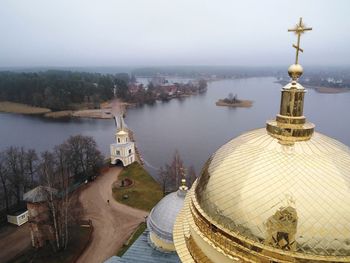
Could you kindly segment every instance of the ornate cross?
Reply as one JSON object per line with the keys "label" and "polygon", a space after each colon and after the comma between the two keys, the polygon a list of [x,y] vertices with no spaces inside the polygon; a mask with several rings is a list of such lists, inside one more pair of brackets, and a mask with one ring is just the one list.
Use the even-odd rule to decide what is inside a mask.
{"label": "ornate cross", "polygon": [[305,26],[302,21],[302,17],[301,19],[300,17],[299,24],[295,24],[297,25],[292,29],[288,29],[288,32],[295,32],[295,35],[296,33],[298,37],[297,40],[297,45],[293,44],[293,47],[296,48],[296,57],[295,64],[298,64],[299,51],[302,52],[303,52],[303,49],[300,48],[300,41],[301,33],[302,35],[305,31],[309,31],[313,29],[310,27],[305,27]]}

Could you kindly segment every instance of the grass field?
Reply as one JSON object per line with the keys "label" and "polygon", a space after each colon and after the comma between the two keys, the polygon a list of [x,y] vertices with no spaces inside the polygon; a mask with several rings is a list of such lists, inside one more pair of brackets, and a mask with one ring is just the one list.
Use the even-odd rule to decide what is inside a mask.
{"label": "grass field", "polygon": [[1,101],[0,104],[0,112],[14,113],[25,114],[42,114],[46,113],[51,112],[51,110],[47,108],[34,107],[29,105],[18,103],[11,102],[5,101]]}
{"label": "grass field", "polygon": [[131,236],[123,247],[117,252],[116,256],[122,257],[122,256],[136,240],[145,230],[146,228],[146,223],[141,223]]}
{"label": "grass field", "polygon": [[[122,180],[126,178],[133,180],[134,184],[127,188],[113,188],[113,196],[115,200],[123,204],[146,211],[150,211],[159,201],[163,197],[162,192],[160,186],[147,172],[139,163],[135,162],[123,170],[119,176],[118,180]],[[123,197],[127,194],[127,198]]]}

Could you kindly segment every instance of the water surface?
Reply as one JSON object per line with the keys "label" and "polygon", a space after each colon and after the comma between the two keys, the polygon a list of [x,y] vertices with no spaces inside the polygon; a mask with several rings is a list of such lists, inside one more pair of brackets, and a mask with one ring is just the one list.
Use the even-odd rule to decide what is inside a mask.
{"label": "water surface", "polygon": [[[198,172],[206,160],[216,149],[229,140],[246,131],[264,126],[267,119],[274,118],[279,108],[281,86],[274,82],[275,78],[251,78],[245,79],[215,81],[209,84],[207,93],[182,99],[175,99],[165,103],[159,102],[154,105],[147,105],[127,110],[126,124],[134,131],[137,144],[147,164],[147,169],[155,175],[158,167],[170,161],[176,148],[188,167],[193,164]],[[72,135],[80,134],[93,136],[103,154],[108,155],[109,145],[114,139],[115,128],[113,120],[76,119],[68,121],[56,120],[12,114],[0,114],[0,150],[12,145],[35,149],[38,151],[49,150]],[[306,95],[305,108],[305,116],[316,125],[316,130],[335,138],[350,146],[350,119],[347,115],[350,110],[350,93],[330,94],[322,94],[310,89]],[[218,99],[226,97],[231,92],[240,98],[254,100],[253,108],[236,108],[218,107],[214,104]]]}

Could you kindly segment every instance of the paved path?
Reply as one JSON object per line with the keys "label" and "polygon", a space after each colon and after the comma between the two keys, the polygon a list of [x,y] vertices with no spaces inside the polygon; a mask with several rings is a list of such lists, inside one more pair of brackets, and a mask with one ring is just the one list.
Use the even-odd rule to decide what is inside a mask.
{"label": "paved path", "polygon": [[[99,263],[116,254],[117,251],[141,222],[143,222],[145,217],[149,213],[120,204],[113,199],[111,186],[114,181],[116,181],[121,170],[118,166],[110,169],[103,175],[98,177],[94,182],[90,183],[90,186],[81,192],[80,197],[80,201],[84,209],[84,219],[91,219],[94,227],[92,242],[79,259],[77,263]],[[107,202],[108,198],[110,201],[109,205]]]}

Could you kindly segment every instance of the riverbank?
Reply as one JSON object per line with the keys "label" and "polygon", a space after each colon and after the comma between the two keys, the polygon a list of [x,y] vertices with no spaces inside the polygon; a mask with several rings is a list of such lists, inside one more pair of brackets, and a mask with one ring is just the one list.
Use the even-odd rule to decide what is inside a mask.
{"label": "riverbank", "polygon": [[[306,89],[312,89],[319,93],[328,94],[332,94],[345,93],[350,91],[350,88],[348,87],[333,87],[317,86],[301,83]],[[288,84],[288,81],[283,80],[279,80],[275,82],[278,83],[284,86]]]}
{"label": "riverbank", "polygon": [[335,94],[349,92],[350,90],[350,88],[338,88],[322,87],[318,87],[306,86],[306,88],[310,88],[315,90],[315,91],[319,93],[330,94]]}
{"label": "riverbank", "polygon": [[0,112],[11,113],[19,114],[38,115],[46,114],[51,112],[51,110],[47,108],[43,108],[31,106],[26,104],[12,102],[6,101],[0,101]]}
{"label": "riverbank", "polygon": [[235,102],[231,103],[225,102],[225,100],[224,99],[220,99],[216,102],[216,106],[220,106],[233,107],[251,107],[253,103],[253,101],[247,100],[239,100]]}
{"label": "riverbank", "polygon": [[115,114],[118,112],[122,112],[124,114],[127,107],[133,106],[133,104],[123,102],[119,100],[113,100],[106,102],[100,104],[100,109],[87,109],[73,110],[53,111],[47,108],[42,108],[20,103],[16,103],[7,101],[0,101],[0,112],[19,114],[30,115],[36,115],[54,119],[65,118],[81,118],[104,119],[113,119]]}

